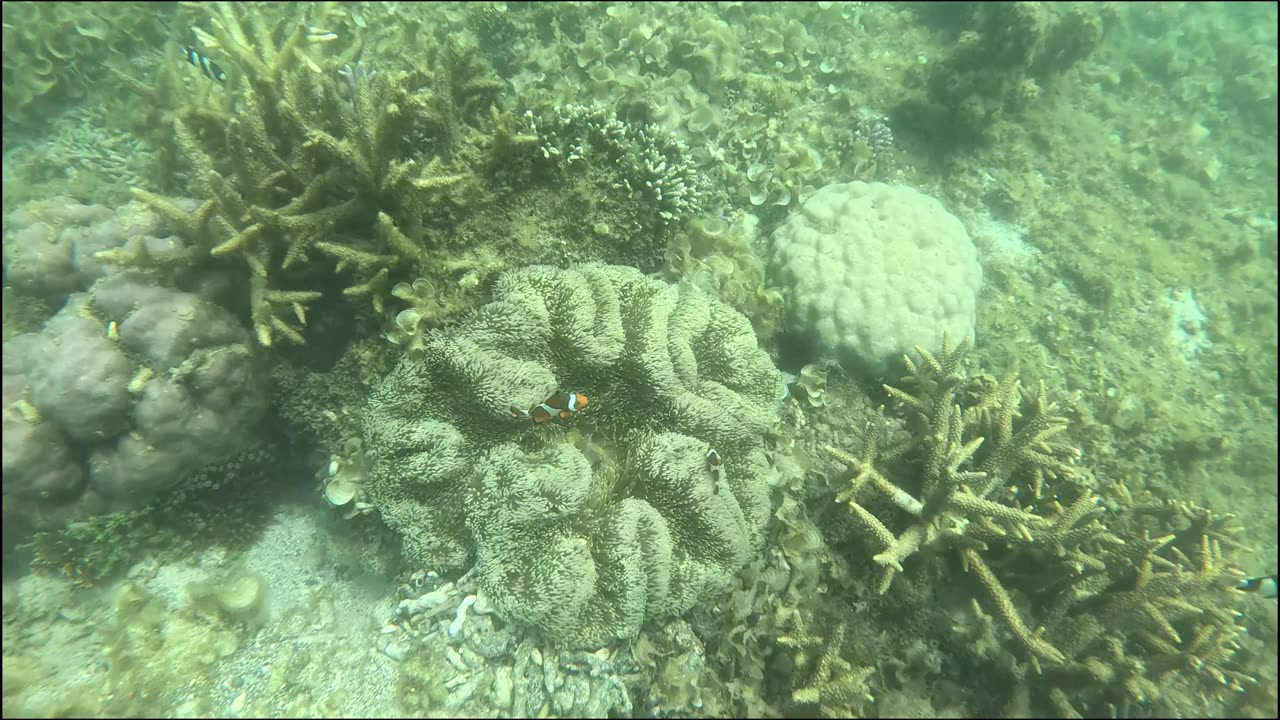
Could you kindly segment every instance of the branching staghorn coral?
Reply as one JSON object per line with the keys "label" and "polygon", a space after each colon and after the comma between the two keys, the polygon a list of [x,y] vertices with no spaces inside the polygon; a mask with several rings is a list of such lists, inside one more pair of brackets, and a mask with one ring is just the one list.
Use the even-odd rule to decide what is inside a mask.
{"label": "branching staghorn coral", "polygon": [[[1069,589],[1046,601],[1042,615],[1047,636],[1067,657],[1061,665],[1043,667],[1045,685],[1060,690],[1063,710],[1092,714],[1132,704],[1160,703],[1163,708],[1208,700],[1224,704],[1257,681],[1232,658],[1238,647],[1236,640],[1243,631],[1235,606],[1239,593],[1234,587],[1242,572],[1232,565],[1228,555],[1239,546],[1234,537],[1239,531],[1230,518],[1184,501],[1121,507],[1109,523],[1126,541],[1098,554],[1098,566],[1085,569]],[[1151,525],[1171,531],[1159,537],[1126,528]]]}
{"label": "branching staghorn coral", "polygon": [[[918,348],[922,361],[906,358],[908,373],[902,384],[913,391],[884,386],[920,431],[907,440],[887,444],[888,421],[883,406],[865,433],[862,450],[857,457],[830,446],[826,451],[849,468],[846,486],[835,499],[849,507],[856,526],[875,553],[873,558],[883,569],[876,589],[883,594],[906,560],[924,547],[958,550],[968,569],[977,575],[1001,615],[1028,651],[1047,660],[1060,660],[1060,654],[1025,626],[1007,595],[977,554],[993,542],[1049,543],[1066,550],[1091,535],[1079,526],[1096,500],[1086,494],[1069,510],[1060,508],[1054,518],[1038,515],[1006,499],[1025,486],[1034,497],[1039,495],[1045,476],[1068,476],[1072,450],[1052,440],[1066,425],[1054,412],[1055,406],[1045,400],[1043,386],[1028,394],[1013,377],[997,384],[986,379],[970,381],[960,372],[968,343],[953,347],[947,341],[938,357]],[[918,487],[907,488],[888,478],[880,468],[900,463],[904,458],[915,463]],[[866,506],[874,501],[883,501],[910,517],[908,524],[896,532]]]}
{"label": "branching staghorn coral", "polygon": [[336,264],[333,272],[348,279],[344,295],[367,299],[379,313],[397,275],[407,279],[423,269],[431,243],[439,240],[427,227],[445,222],[466,197],[470,175],[457,169],[460,154],[493,134],[492,128],[480,133],[465,121],[493,123],[486,111],[493,106],[502,83],[472,52],[447,46],[432,58],[433,71],[350,71],[350,54],[359,50],[359,42],[330,42],[334,35],[318,29],[331,9],[324,3],[277,8],[215,4],[208,9],[211,28],[205,47],[230,68],[225,87],[207,81],[187,90],[174,68],[163,68],[153,86],[125,77],[126,84],[167,112],[151,123],[171,131],[164,140],[186,161],[192,189],[209,200],[195,214],[182,211],[164,197],[136,190],[135,196],[172,219],[213,258],[240,258],[251,272],[250,301],[256,336],[266,346],[280,338],[301,344],[306,307],[320,298],[315,261],[325,257]]}
{"label": "branching staghorn coral", "polygon": [[[967,571],[976,577],[996,611],[1024,649],[1034,657],[1059,663],[1064,656],[1023,619],[1001,583],[980,555],[994,544],[1053,548],[1054,564],[1080,563],[1082,542],[1106,542],[1110,539],[1097,525],[1096,499],[1086,490],[1067,508],[1040,499],[1045,478],[1068,479],[1074,451],[1054,439],[1066,426],[1040,384],[1034,393],[1024,390],[1015,377],[997,383],[986,377],[970,379],[962,371],[968,343],[952,347],[948,339],[938,357],[918,347],[920,362],[905,357],[908,373],[902,382],[906,389],[885,385],[886,393],[896,401],[916,431],[908,439],[891,442],[883,406],[867,431],[858,457],[829,446],[826,451],[849,468],[846,486],[835,499],[849,507],[855,526],[875,553],[872,559],[883,568],[876,590],[883,594],[908,558],[925,548],[933,552],[955,551]],[[905,512],[909,522],[895,532],[869,506],[873,503]],[[916,482],[909,487],[890,479],[881,468],[897,467]],[[1026,493],[1027,507],[1014,499]]]}
{"label": "branching staghorn coral", "polygon": [[[882,569],[878,589],[882,594],[908,561],[920,553],[946,556],[971,579],[973,587],[1025,658],[1015,677],[1024,678],[1026,667],[1043,677],[1022,690],[1066,717],[1111,712],[1132,704],[1219,697],[1254,682],[1233,660],[1238,632],[1230,552],[1238,548],[1232,520],[1185,502],[1137,503],[1118,481],[1108,486],[1105,499],[1075,476],[1078,453],[1063,440],[1068,426],[1041,384],[1029,392],[1013,377],[1000,381],[963,372],[964,347],[946,345],[938,357],[919,350],[921,361],[907,360],[908,373],[900,387],[885,387],[901,412],[890,415],[882,407],[864,432],[861,448],[853,454],[828,446],[828,452],[848,468],[836,500],[849,508],[852,525]],[[1186,688],[1186,695],[1170,700],[1170,687]],[[982,657],[996,652],[983,640]]]}
{"label": "branching staghorn coral", "polygon": [[817,705],[823,716],[832,718],[865,716],[874,699],[867,687],[866,680],[876,669],[869,666],[855,667],[846,657],[848,651],[845,646],[846,624],[841,622],[830,637],[814,634],[802,615],[795,615],[792,632],[778,637],[778,642],[786,647],[795,649],[793,660],[796,686],[791,695],[792,701],[800,705]]}
{"label": "branching staghorn coral", "polygon": [[[579,123],[535,101],[533,111],[518,117],[510,109],[509,88],[466,35],[422,32],[410,38],[413,48],[372,52],[360,42],[379,33],[349,28],[339,34],[350,18],[345,8],[325,3],[281,6],[216,4],[182,9],[194,16],[202,46],[226,72],[225,84],[181,75],[173,62],[149,85],[130,78],[125,81],[149,101],[138,126],[175,158],[170,175],[186,178],[184,191],[208,201],[198,214],[184,213],[158,195],[138,193],[138,197],[181,225],[197,248],[192,262],[241,262],[260,283],[244,288],[259,341],[299,343],[309,332],[300,320],[340,293],[355,303],[356,313],[386,316],[396,286],[418,280],[435,289],[428,314],[415,302],[398,327],[410,335],[473,302],[490,279],[509,267],[605,261],[655,270],[670,236],[696,212],[701,181],[683,143],[669,133],[601,111]],[[609,138],[583,139],[593,128],[612,131]],[[530,134],[531,127],[564,130],[564,134]],[[566,143],[564,158],[550,141]]]}

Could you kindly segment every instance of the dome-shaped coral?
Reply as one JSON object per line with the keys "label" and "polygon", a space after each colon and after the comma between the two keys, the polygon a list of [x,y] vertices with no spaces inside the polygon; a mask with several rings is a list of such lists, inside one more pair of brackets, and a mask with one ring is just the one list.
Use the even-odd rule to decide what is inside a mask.
{"label": "dome-shaped coral", "polygon": [[907,187],[894,187],[879,183],[854,182],[824,186],[772,233],[769,269],[776,282],[790,290],[786,308],[793,327],[813,341],[820,354],[860,365],[880,375],[918,343],[927,350],[939,350],[944,336],[971,341],[974,335],[976,297],[983,278],[975,247],[962,224],[936,200]]}

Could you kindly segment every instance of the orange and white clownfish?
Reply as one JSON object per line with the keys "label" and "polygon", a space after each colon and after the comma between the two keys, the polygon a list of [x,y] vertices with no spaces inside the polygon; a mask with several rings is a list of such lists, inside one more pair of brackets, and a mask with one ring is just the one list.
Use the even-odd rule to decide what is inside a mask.
{"label": "orange and white clownfish", "polygon": [[543,424],[554,418],[566,420],[573,414],[585,408],[588,403],[588,397],[579,393],[567,392],[557,392],[544,402],[536,404],[527,411],[522,410],[513,405],[510,409],[513,416],[530,419],[537,424]]}

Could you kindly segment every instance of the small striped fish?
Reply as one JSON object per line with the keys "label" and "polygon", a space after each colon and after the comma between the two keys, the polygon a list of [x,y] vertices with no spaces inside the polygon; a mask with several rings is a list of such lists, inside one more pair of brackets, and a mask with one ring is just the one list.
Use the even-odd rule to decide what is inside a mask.
{"label": "small striped fish", "polygon": [[1249,578],[1243,580],[1236,586],[1239,590],[1247,592],[1255,592],[1266,598],[1277,598],[1277,576],[1273,574],[1274,575]]}
{"label": "small striped fish", "polygon": [[200,69],[201,73],[207,77],[221,83],[225,82],[226,74],[218,64],[196,50],[189,46],[181,46],[183,55],[186,61]]}

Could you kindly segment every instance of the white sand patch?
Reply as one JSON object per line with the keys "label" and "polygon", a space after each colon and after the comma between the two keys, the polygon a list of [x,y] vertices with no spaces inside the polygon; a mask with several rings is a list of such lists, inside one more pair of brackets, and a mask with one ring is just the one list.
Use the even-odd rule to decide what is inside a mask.
{"label": "white sand patch", "polygon": [[1170,311],[1169,339],[1174,348],[1189,362],[1198,354],[1212,344],[1206,332],[1208,318],[1196,301],[1193,291],[1189,289],[1171,291],[1165,300]]}
{"label": "white sand patch", "polygon": [[980,261],[984,266],[989,264],[1015,270],[1026,269],[1041,262],[1041,251],[1028,243],[1025,238],[1026,231],[1023,227],[992,218],[988,213],[984,212],[974,216],[968,224],[968,229],[973,240],[980,252]]}

